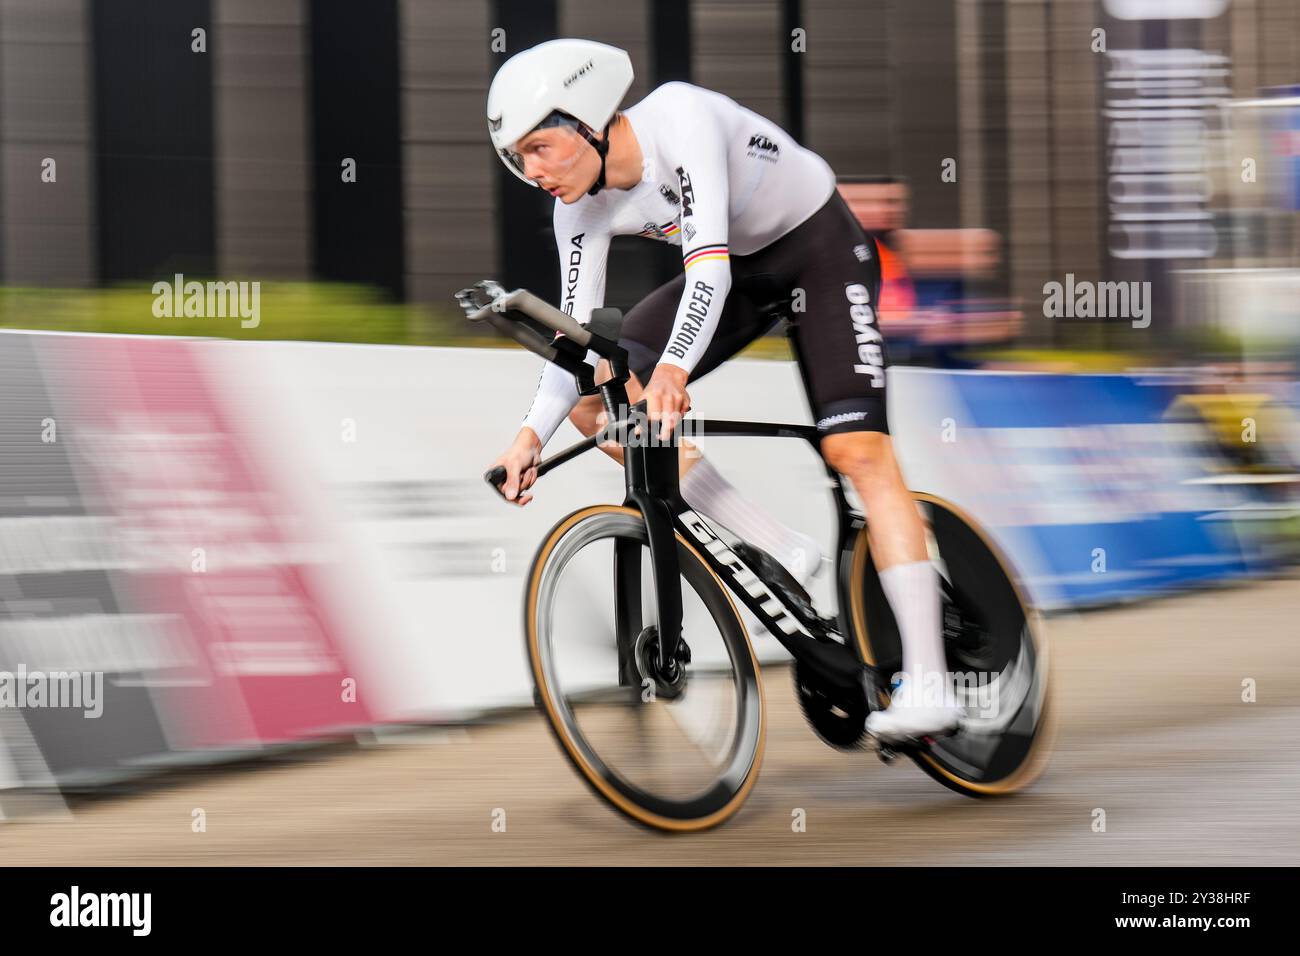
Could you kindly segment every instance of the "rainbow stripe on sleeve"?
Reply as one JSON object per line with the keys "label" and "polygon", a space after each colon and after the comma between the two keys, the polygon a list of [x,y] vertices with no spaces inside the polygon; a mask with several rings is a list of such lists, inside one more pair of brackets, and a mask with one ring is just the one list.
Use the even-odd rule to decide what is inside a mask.
{"label": "rainbow stripe on sleeve", "polygon": [[701,247],[686,255],[683,260],[684,268],[688,269],[693,265],[703,261],[720,260],[729,260],[728,248],[726,244],[716,244]]}

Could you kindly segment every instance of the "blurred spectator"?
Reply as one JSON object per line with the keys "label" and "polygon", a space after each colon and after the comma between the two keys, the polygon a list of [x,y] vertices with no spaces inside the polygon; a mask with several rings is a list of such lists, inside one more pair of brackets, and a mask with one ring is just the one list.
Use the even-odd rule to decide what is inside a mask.
{"label": "blurred spectator", "polygon": [[895,176],[873,176],[869,177],[840,177],[839,190],[866,233],[875,239],[879,248],[882,272],[882,288],[878,309],[882,328],[906,322],[917,305],[915,288],[899,247],[901,232],[906,223],[908,214],[909,189],[905,179]]}
{"label": "blurred spectator", "polygon": [[944,367],[970,367],[972,362],[956,353],[967,346],[1009,343],[1020,330],[1020,313],[1003,300],[979,299],[968,294],[966,283],[991,277],[998,267],[1000,240],[996,233],[986,229],[905,229],[909,213],[910,191],[905,177],[883,175],[875,176],[839,177],[839,190],[865,232],[876,240],[882,265],[882,287],[878,309],[882,330],[889,341],[891,362]]}

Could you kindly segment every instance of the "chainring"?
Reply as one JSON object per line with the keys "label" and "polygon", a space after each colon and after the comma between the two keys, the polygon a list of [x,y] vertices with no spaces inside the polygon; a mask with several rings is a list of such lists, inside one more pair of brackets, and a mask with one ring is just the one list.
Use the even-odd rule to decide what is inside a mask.
{"label": "chainring", "polygon": [[865,722],[867,714],[867,701],[860,695],[853,695],[828,687],[803,663],[796,661],[794,675],[796,694],[803,714],[818,736],[831,747],[842,750],[857,750],[865,747]]}

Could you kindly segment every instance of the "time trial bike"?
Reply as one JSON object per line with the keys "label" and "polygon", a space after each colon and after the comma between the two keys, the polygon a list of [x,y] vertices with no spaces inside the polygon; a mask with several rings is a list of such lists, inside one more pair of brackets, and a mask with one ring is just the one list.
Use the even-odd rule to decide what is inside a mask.
{"label": "time trial bike", "polygon": [[[764,750],[766,715],[760,667],[736,601],[789,652],[801,711],[823,742],[845,751],[874,746],[883,760],[906,755],[935,780],[963,795],[989,797],[1016,793],[1038,778],[1049,756],[1054,718],[1049,697],[1049,659],[1039,617],[1025,600],[1012,567],[988,535],[960,508],[933,495],[912,492],[926,525],[929,554],[941,579],[943,635],[948,667],[943,691],[955,698],[965,714],[956,733],[895,747],[878,745],[864,733],[866,715],[889,702],[892,676],[902,669],[899,631],[871,559],[866,518],[850,505],[839,475],[827,467],[837,520],[835,613],[823,614],[793,575],[770,555],[697,514],[679,490],[679,436],[799,438],[818,450],[819,434],[809,425],[684,418],[669,441],[655,441],[643,404],[629,405],[627,352],[618,344],[621,313],[597,308],[586,326],[527,291],[484,280],[456,294],[469,319],[491,326],[574,375],[580,394],[601,394],[608,423],[602,431],[538,463],[539,477],[608,441],[623,446],[625,501],[581,508],[557,522],[541,542],[527,575],[522,626],[536,701],[566,757],[595,794],[632,820],[651,828],[682,833],[719,825],[739,810],[756,781]],[[790,299],[778,297],[763,310],[775,320],[789,316]],[[589,350],[607,361],[610,376],[597,384]],[[499,493],[506,476],[499,466],[484,476]],[[794,338],[790,338],[806,389],[807,377]]]}

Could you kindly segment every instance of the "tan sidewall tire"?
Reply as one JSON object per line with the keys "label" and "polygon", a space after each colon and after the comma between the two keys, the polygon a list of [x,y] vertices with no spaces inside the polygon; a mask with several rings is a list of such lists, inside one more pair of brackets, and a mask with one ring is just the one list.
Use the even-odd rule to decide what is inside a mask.
{"label": "tan sidewall tire", "polygon": [[[1022,608],[1026,610],[1026,622],[1040,668],[1045,671],[1045,687],[1042,712],[1034,742],[1026,758],[1015,772],[994,784],[977,784],[954,775],[927,753],[917,754],[915,758],[925,772],[950,788],[967,795],[983,797],[1009,795],[1029,787],[1042,773],[1050,757],[1057,732],[1056,710],[1052,696],[1052,657],[1048,644],[1043,637],[1043,623],[1040,615],[1028,604],[1005,556],[965,511],[947,500],[926,493],[913,493],[914,500],[933,504],[947,510],[964,522],[980,539],[993,555],[1003,574],[1010,583]],[[866,526],[858,531],[852,552],[850,582],[850,620],[859,652],[867,664],[875,663],[867,631],[863,593],[859,584],[870,552]]]}
{"label": "tan sidewall tire", "polygon": [[729,591],[690,542],[677,532],[676,539],[709,574],[717,588],[723,593],[734,616],[754,673],[758,691],[759,723],[755,753],[745,780],[725,806],[706,816],[695,819],[675,819],[648,811],[611,787],[575,746],[555,708],[554,696],[546,681],[540,655],[537,625],[537,603],[543,574],[547,561],[559,541],[582,521],[601,514],[625,514],[640,519],[640,513],[630,507],[611,505],[597,505],[575,511],[556,524],[543,541],[534,559],[527,582],[525,609],[525,630],[526,650],[535,687],[550,729],[568,758],[591,789],[616,809],[639,823],[657,830],[680,833],[701,831],[722,824],[740,809],[757,780],[765,749],[766,707],[761,671],[747,632]]}

